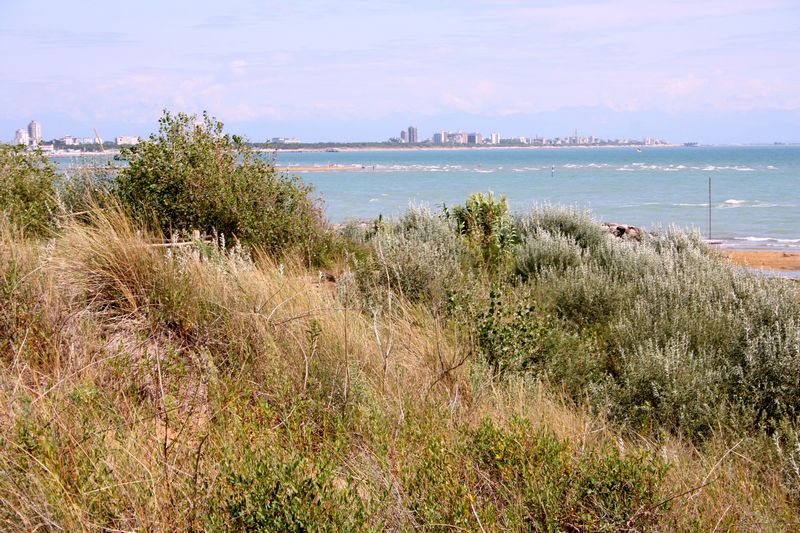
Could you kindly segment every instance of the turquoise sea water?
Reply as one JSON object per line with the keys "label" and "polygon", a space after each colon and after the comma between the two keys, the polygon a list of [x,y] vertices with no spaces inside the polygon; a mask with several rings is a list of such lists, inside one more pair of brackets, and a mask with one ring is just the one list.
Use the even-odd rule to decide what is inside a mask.
{"label": "turquoise sea water", "polygon": [[[646,227],[676,225],[708,233],[708,177],[712,178],[711,236],[733,246],[800,250],[800,146],[772,146],[764,147],[708,147],[604,148],[431,150],[395,150],[360,152],[279,152],[277,162],[280,167],[318,167],[324,170],[295,172],[314,187],[324,202],[327,218],[333,222],[397,215],[413,203],[430,205],[431,209],[463,202],[471,192],[489,190],[506,195],[513,210],[524,211],[539,203],[562,204],[589,208],[596,219]],[[356,169],[328,171],[332,164]]]}
{"label": "turquoise sea water", "polygon": [[364,166],[360,170],[297,172],[303,179],[313,184],[325,202],[327,217],[334,222],[397,215],[411,203],[424,203],[435,209],[442,204],[462,203],[471,192],[489,190],[506,195],[513,210],[523,211],[538,203],[562,204],[589,208],[596,219],[646,227],[676,225],[708,233],[708,177],[712,178],[711,238],[724,240],[730,246],[800,248],[800,146],[771,146],[767,147],[704,147],[612,148],[504,149],[279,153],[278,166]]}

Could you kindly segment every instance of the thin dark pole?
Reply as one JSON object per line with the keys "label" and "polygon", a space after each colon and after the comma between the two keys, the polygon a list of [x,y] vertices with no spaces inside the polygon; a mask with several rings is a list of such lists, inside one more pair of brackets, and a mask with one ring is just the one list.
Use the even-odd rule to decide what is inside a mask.
{"label": "thin dark pole", "polygon": [[711,240],[711,213],[712,191],[712,180],[710,175],[708,178],[708,240]]}

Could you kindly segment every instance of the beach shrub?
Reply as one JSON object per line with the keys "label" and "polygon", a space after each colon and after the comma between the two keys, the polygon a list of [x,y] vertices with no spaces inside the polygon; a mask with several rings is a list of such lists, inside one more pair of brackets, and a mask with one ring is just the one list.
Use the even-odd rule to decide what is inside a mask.
{"label": "beach shrub", "polygon": [[27,151],[24,146],[0,144],[0,211],[9,223],[25,234],[39,236],[52,229],[55,221],[54,183],[56,176],[54,168],[42,151]]}
{"label": "beach shrub", "polygon": [[99,167],[90,165],[68,168],[59,174],[55,184],[55,191],[60,210],[66,215],[85,217],[89,212],[99,207],[111,207],[114,203],[113,194],[119,169],[110,163],[108,165]]}
{"label": "beach shrub", "polygon": [[370,514],[358,494],[352,480],[338,480],[332,464],[321,457],[306,457],[297,453],[285,459],[275,454],[281,449],[252,449],[246,448],[237,460],[224,463],[224,482],[213,501],[208,526],[212,531],[275,531],[294,532],[317,531],[361,531],[368,529]]}
{"label": "beach shrub", "polygon": [[253,151],[240,136],[223,133],[223,124],[204,114],[202,119],[181,113],[174,115],[166,110],[159,121],[159,132],[135,145],[123,147],[119,158],[128,164],[120,171],[115,190],[121,201],[140,221],[155,222],[159,230],[167,235],[180,230],[195,230],[224,234],[231,244],[235,238],[248,245],[260,247],[272,253],[303,251],[313,261],[323,233],[322,211],[311,198],[311,188],[296,178],[281,174],[275,167],[273,161]]}
{"label": "beach shrub", "polygon": [[368,298],[373,301],[382,301],[388,288],[412,302],[423,301],[438,307],[456,287],[462,286],[464,276],[462,265],[465,257],[466,249],[453,230],[452,225],[442,218],[431,213],[426,207],[412,207],[395,221],[383,221],[374,227],[365,238],[373,250],[373,255],[360,263],[359,276],[362,288],[366,290]]}
{"label": "beach shrub", "polygon": [[614,446],[599,446],[587,454],[576,452],[547,429],[532,427],[529,422],[517,418],[512,420],[508,428],[503,428],[485,418],[471,434],[470,451],[477,468],[492,482],[486,484],[486,499],[506,500],[503,488],[514,487],[514,499],[503,501],[507,516],[518,514],[520,522],[515,529],[546,531],[567,529],[601,531],[615,531],[626,528],[639,529],[655,522],[659,510],[655,508],[661,483],[667,470],[663,462],[648,454],[623,454]]}
{"label": "beach shrub", "polygon": [[596,404],[604,407],[613,419],[623,421],[640,430],[666,429],[672,431],[679,431],[693,438],[707,436],[719,421],[727,418],[723,387],[723,371],[709,358],[695,353],[690,349],[687,339],[677,336],[665,346],[660,346],[650,341],[637,347],[633,353],[623,353],[618,364],[618,375],[593,390]]}
{"label": "beach shrub", "polygon": [[517,241],[515,230],[512,218],[508,211],[507,199],[503,195],[498,200],[490,190],[488,194],[474,193],[469,196],[463,206],[457,205],[451,208],[444,208],[444,216],[448,219],[453,221],[458,232],[472,248],[482,265],[490,269],[496,269],[500,266],[505,256]]}
{"label": "beach shrub", "polygon": [[536,296],[544,305],[558,316],[580,327],[602,327],[615,322],[629,302],[630,296],[636,291],[632,285],[615,277],[607,271],[595,268],[591,264],[565,270],[559,270],[551,268],[544,270],[536,280],[534,287]]}
{"label": "beach shrub", "polygon": [[535,206],[530,213],[514,217],[514,227],[521,238],[526,236],[540,234],[544,232],[553,235],[560,235],[571,237],[582,249],[591,249],[597,251],[608,241],[608,234],[596,221],[592,219],[588,211],[570,207],[544,205],[546,206]]}
{"label": "beach shrub", "polygon": [[582,261],[582,253],[580,245],[573,237],[560,234],[552,234],[546,231],[540,231],[525,236],[522,243],[514,249],[515,272],[523,280],[536,276],[546,269],[554,269],[560,271],[579,266]]}
{"label": "beach shrub", "polygon": [[[665,429],[703,440],[718,424],[748,424],[771,431],[783,420],[795,420],[800,414],[800,390],[793,376],[798,375],[800,305],[785,281],[760,278],[726,264],[705,244],[699,234],[672,227],[643,234],[641,241],[625,241],[608,236],[585,212],[546,206],[514,219],[522,241],[513,251],[517,279],[526,282],[514,289],[520,300],[511,306],[490,301],[487,311],[476,319],[481,354],[501,376],[509,369],[524,370],[562,382],[570,393],[589,398],[593,405],[621,424],[658,432]],[[559,357],[563,350],[543,352],[543,339],[569,339],[562,332],[574,332],[583,342],[570,358]],[[551,315],[558,318],[536,330],[536,317]],[[537,365],[519,364],[533,359]],[[551,332],[533,335],[532,330]]]}
{"label": "beach shrub", "polygon": [[505,376],[515,373],[528,372],[540,378],[563,384],[564,388],[577,396],[581,395],[588,385],[602,378],[607,370],[595,336],[592,332],[576,330],[567,322],[535,306],[525,295],[506,295],[497,289],[492,289],[486,308],[478,312],[474,319],[475,336],[479,355],[490,367],[496,375]]}

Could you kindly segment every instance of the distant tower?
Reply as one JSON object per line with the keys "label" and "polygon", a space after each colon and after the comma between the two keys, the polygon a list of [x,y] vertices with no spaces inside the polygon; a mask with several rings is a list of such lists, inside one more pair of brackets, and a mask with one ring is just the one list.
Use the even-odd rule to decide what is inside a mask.
{"label": "distant tower", "polygon": [[417,128],[413,126],[409,126],[408,129],[408,142],[411,143],[415,143],[419,142],[418,139],[418,130]]}
{"label": "distant tower", "polygon": [[405,143],[409,142],[408,139],[408,132],[405,130],[401,130],[400,135],[400,137],[401,143]]}
{"label": "distant tower", "polygon": [[31,121],[28,126],[28,131],[29,143],[33,146],[37,146],[41,143],[42,135],[41,124],[35,121]]}
{"label": "distant tower", "polygon": [[16,130],[14,143],[18,145],[22,145],[27,146],[29,145],[29,140],[30,140],[28,132],[24,128]]}

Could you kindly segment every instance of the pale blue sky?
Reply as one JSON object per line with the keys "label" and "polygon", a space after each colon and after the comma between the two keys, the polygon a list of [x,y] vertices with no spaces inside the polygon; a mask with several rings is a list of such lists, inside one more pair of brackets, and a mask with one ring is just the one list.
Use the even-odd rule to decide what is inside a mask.
{"label": "pale blue sky", "polygon": [[79,0],[69,2],[0,0],[0,139],[9,139],[32,118],[43,123],[45,139],[69,134],[87,136],[95,126],[104,137],[152,132],[162,108],[195,113],[206,109],[234,130],[258,141],[274,136],[296,136],[304,140],[384,140],[410,124],[418,125],[423,138],[436,129],[498,131],[504,135],[564,136],[571,131],[614,137],[661,136],[673,141],[730,142],[800,141],[800,0],[571,1],[460,0],[386,2],[354,0],[325,1],[181,0],[122,2]]}

